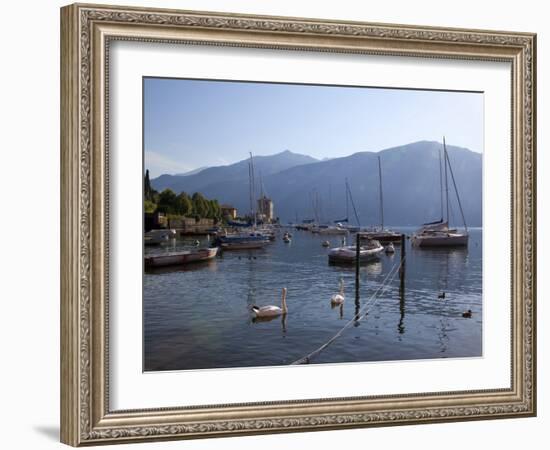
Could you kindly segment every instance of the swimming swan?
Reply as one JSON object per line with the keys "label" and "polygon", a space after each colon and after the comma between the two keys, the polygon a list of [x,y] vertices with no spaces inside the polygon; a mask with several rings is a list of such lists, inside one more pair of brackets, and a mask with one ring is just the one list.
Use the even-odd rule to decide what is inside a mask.
{"label": "swimming swan", "polygon": [[342,278],[340,280],[340,290],[338,294],[334,294],[331,298],[331,304],[334,305],[340,305],[344,303],[344,282]]}
{"label": "swimming swan", "polygon": [[286,296],[287,290],[286,288],[283,288],[282,293],[282,307],[279,307],[272,305],[263,306],[259,307],[254,304],[251,308],[252,312],[254,313],[256,317],[273,317],[278,316],[282,314],[286,314],[287,312]]}

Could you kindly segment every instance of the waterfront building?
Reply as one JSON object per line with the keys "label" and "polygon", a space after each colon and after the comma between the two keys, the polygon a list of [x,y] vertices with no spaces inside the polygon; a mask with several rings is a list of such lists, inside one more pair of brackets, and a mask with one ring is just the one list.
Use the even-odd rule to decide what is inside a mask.
{"label": "waterfront building", "polygon": [[220,206],[222,217],[223,217],[227,219],[231,219],[233,220],[237,218],[237,209],[231,205],[223,204]]}
{"label": "waterfront building", "polygon": [[258,200],[258,219],[267,222],[272,222],[274,218],[274,205],[272,200],[264,195],[262,195]]}

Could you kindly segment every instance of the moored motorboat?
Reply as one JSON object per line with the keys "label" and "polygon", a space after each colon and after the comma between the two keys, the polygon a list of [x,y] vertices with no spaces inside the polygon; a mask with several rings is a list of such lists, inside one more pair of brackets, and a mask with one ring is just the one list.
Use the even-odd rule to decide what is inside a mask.
{"label": "moored motorboat", "polygon": [[190,263],[212,260],[218,254],[218,247],[214,247],[212,248],[206,248],[186,250],[177,252],[173,252],[155,255],[149,255],[144,258],[144,264],[146,268],[164,267],[168,266],[183,265]]}
{"label": "moored motorboat", "polygon": [[[342,246],[344,247],[331,248],[328,254],[329,263],[356,263],[357,251],[356,246]],[[366,262],[378,259],[379,255],[384,249],[380,242],[375,240],[368,240],[365,244],[360,247],[359,256],[360,262]]]}

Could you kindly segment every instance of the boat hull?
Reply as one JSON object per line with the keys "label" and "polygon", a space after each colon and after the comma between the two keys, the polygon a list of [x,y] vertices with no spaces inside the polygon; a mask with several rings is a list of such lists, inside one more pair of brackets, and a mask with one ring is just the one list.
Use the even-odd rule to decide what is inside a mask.
{"label": "boat hull", "polygon": [[322,229],[318,230],[318,234],[323,235],[346,235],[350,232],[346,229],[334,228],[329,228],[327,229]]}
{"label": "boat hull", "polygon": [[[356,262],[356,248],[351,246],[349,247],[343,247],[331,249],[328,256],[329,262],[330,263],[351,264]],[[360,252],[359,259],[360,263],[363,263],[371,261],[377,260],[384,249],[381,245],[375,248],[369,249],[361,249]]]}
{"label": "boat hull", "polygon": [[392,232],[362,232],[361,235],[367,238],[376,240],[380,242],[385,242],[383,243],[390,242],[399,243],[401,240],[401,234],[396,233]]}
{"label": "boat hull", "polygon": [[270,243],[267,241],[250,241],[248,242],[222,242],[220,245],[223,250],[239,250],[258,249],[263,248]]}
{"label": "boat hull", "polygon": [[169,266],[182,265],[198,262],[211,260],[218,254],[218,247],[208,248],[171,253],[159,255],[152,255],[144,258],[144,263],[146,268],[165,267]]}
{"label": "boat hull", "polygon": [[419,247],[463,247],[468,245],[468,234],[452,233],[447,233],[443,235],[436,234],[432,235],[413,235],[412,240],[412,245]]}

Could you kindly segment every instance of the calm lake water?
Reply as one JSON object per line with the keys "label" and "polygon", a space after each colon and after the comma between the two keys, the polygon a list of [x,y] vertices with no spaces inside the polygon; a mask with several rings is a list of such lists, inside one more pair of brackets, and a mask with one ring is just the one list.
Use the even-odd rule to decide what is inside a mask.
{"label": "calm lake water", "polygon": [[[379,290],[388,274],[399,262],[399,246],[393,256],[382,254],[379,261],[360,266],[360,305],[355,302],[355,267],[328,265],[327,249],[320,245],[327,238],[307,232],[292,230],[293,238],[290,244],[283,243],[281,234],[274,243],[262,250],[227,251],[213,261],[180,268],[144,273],[144,371],[287,365],[312,352],[330,339],[355,316],[357,308],[368,311],[368,315],[348,328],[324,350],[312,359],[310,363],[327,363],[471,357],[482,356],[482,229],[471,229],[468,249],[417,249],[407,244],[405,288],[400,292],[398,275],[385,289]],[[287,287],[288,315],[268,321],[254,321],[250,312],[251,305],[280,305],[282,287]],[[346,299],[342,308],[330,306],[330,297],[338,291],[339,278],[344,278]],[[175,241],[160,248],[146,249],[146,254],[181,248],[185,241]],[[462,313],[470,308],[473,312],[472,318],[463,318]],[[330,239],[332,246],[338,246],[341,238],[336,236]],[[407,234],[412,234],[412,228],[394,228]],[[446,292],[445,300],[438,299],[438,293]]]}

